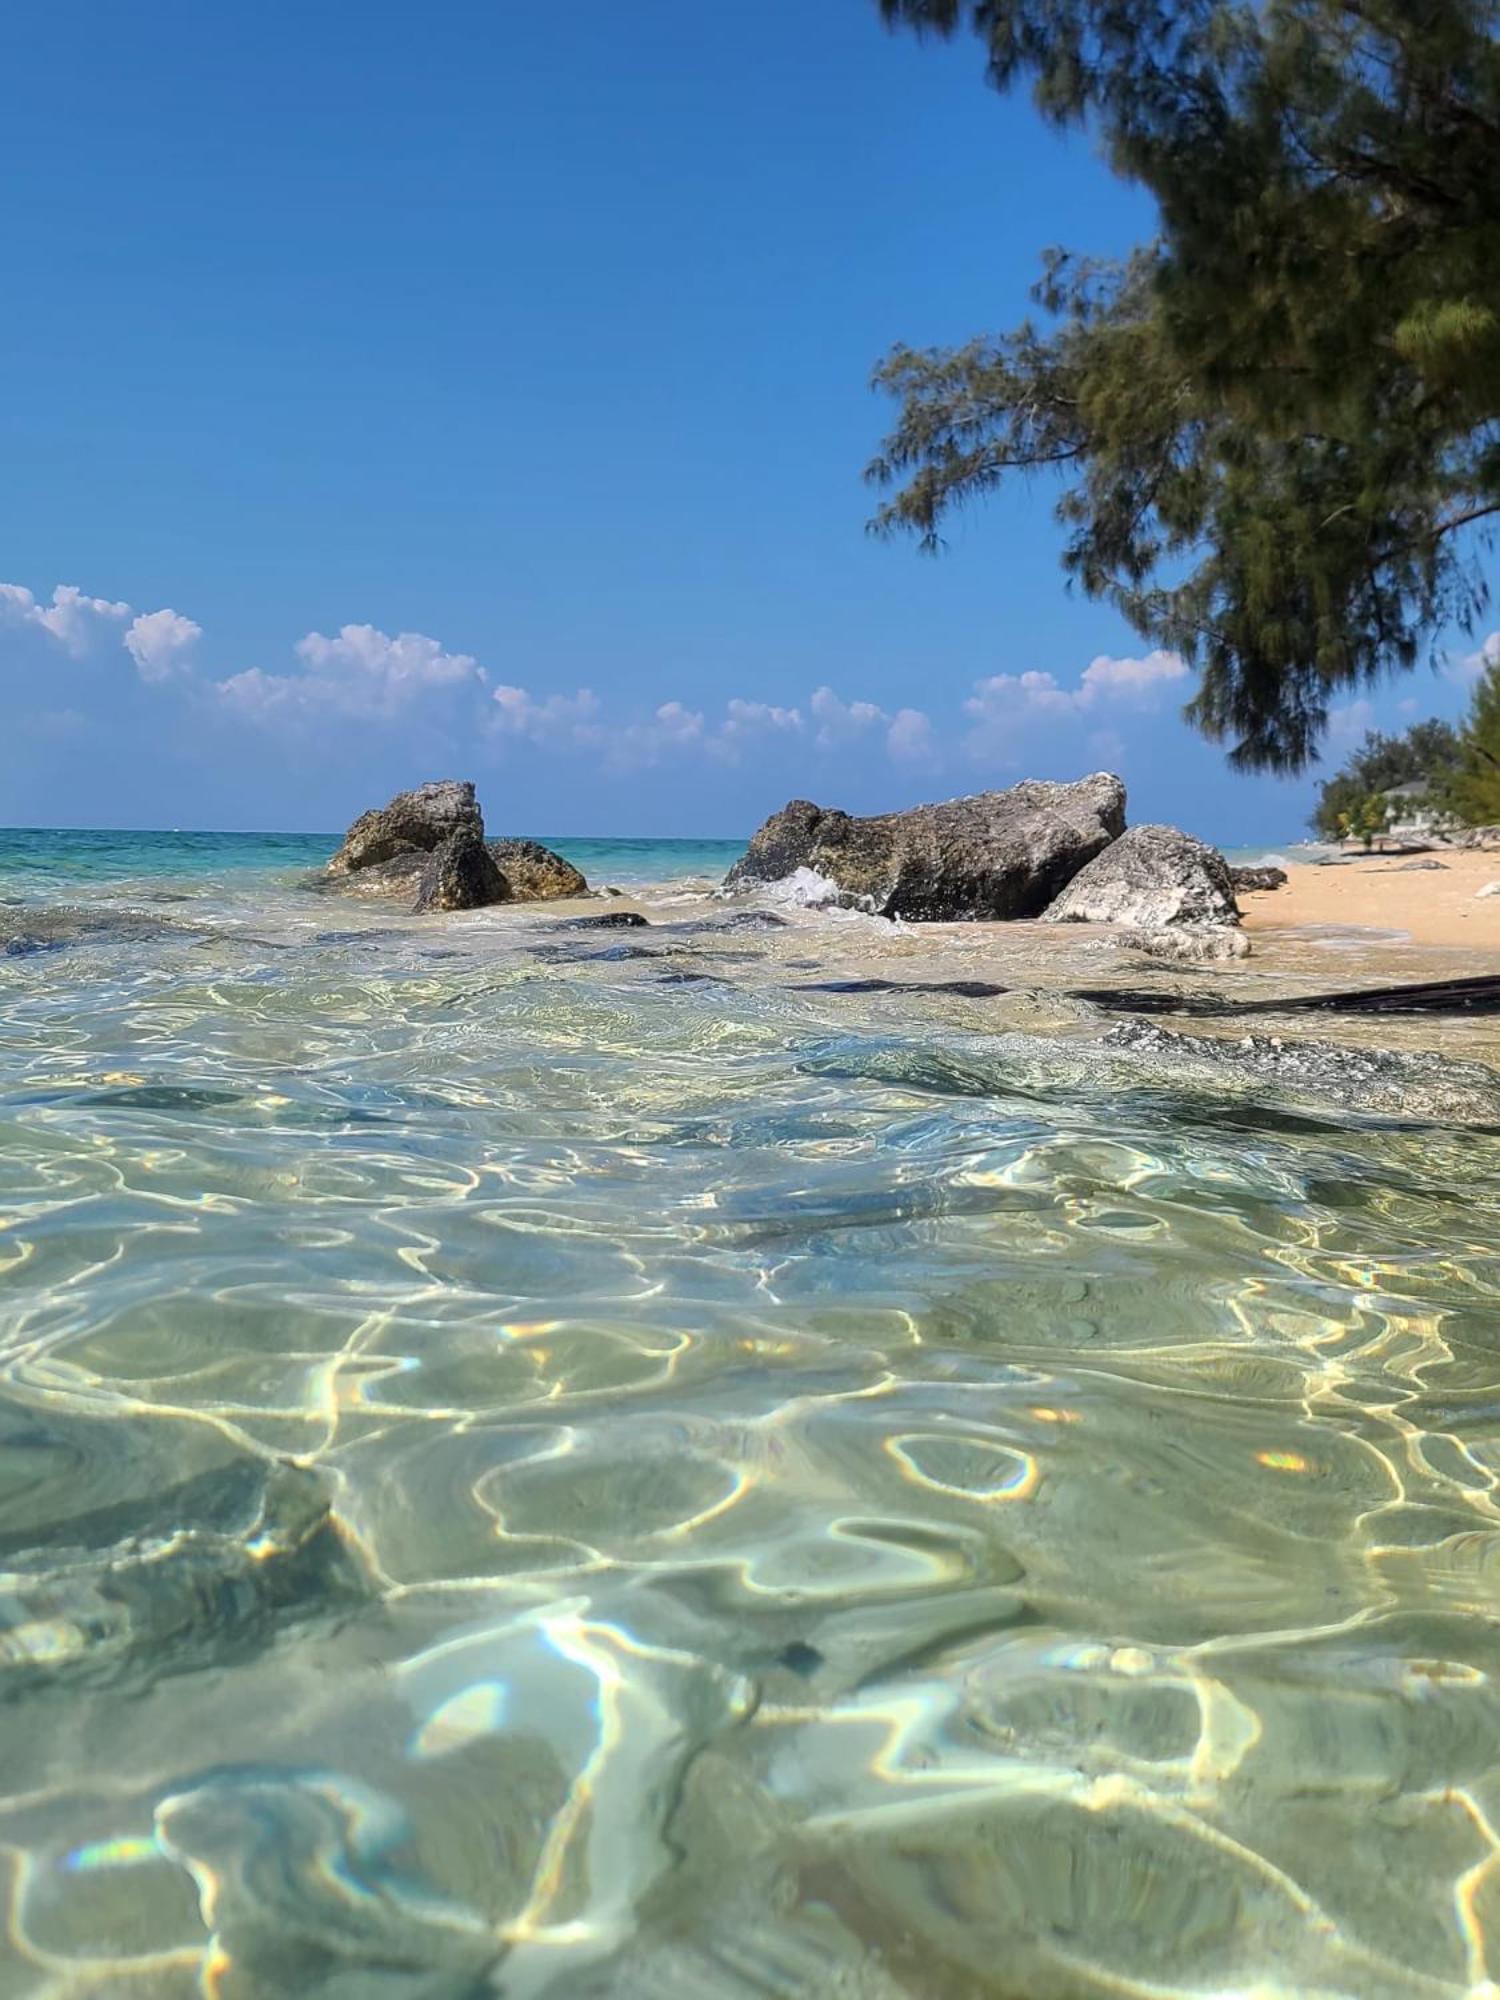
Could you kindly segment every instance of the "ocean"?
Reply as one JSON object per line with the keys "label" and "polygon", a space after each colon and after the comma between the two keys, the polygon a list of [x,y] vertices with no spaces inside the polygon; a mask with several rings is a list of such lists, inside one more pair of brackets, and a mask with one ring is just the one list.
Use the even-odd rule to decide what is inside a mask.
{"label": "ocean", "polygon": [[[917,927],[716,890],[737,842],[553,841],[611,901],[425,918],[308,892],[332,841],[297,835],[0,833],[0,1857],[6,1874],[5,2000],[709,2000],[1478,1999],[1498,1976],[1500,1652],[1500,1126],[1495,1023],[1350,1022],[1347,1088],[1284,1060],[1307,1020],[1217,1030],[1218,1064],[1120,1023],[1177,976],[1099,940],[1026,925]],[[1269,996],[1428,967],[1337,936],[1272,938],[1246,966],[1192,973],[1193,990]],[[637,909],[644,928],[576,928],[587,909]]]}

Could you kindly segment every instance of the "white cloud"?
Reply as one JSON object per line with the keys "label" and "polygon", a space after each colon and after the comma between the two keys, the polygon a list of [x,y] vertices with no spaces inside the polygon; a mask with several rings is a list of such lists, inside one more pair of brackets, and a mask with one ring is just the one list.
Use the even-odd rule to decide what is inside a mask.
{"label": "white cloud", "polygon": [[217,683],[216,692],[225,705],[249,720],[263,722],[298,711],[306,706],[301,684],[296,677],[270,675],[258,668],[250,668]]}
{"label": "white cloud", "polygon": [[299,641],[296,650],[314,675],[338,679],[346,678],[361,690],[375,689],[396,702],[428,688],[484,678],[475,658],[445,651],[439,641],[421,633],[404,632],[392,637],[370,625],[345,624],[334,638],[313,631]]}
{"label": "white cloud", "polygon": [[664,702],[646,716],[610,724],[594,691],[584,688],[571,695],[539,697],[526,688],[507,684],[494,688],[491,730],[503,737],[523,739],[554,750],[597,750],[611,769],[625,770],[655,766],[681,755],[705,756],[733,765],[775,743],[810,742],[823,751],[852,743],[889,724],[891,753],[919,763],[930,758],[931,748],[922,733],[931,726],[915,711],[903,710],[893,724],[886,712],[870,702],[845,703],[827,688],[817,689],[804,708],[732,696],[716,719],[678,699]]}
{"label": "white cloud", "polygon": [[1462,682],[1469,682],[1477,679],[1488,670],[1500,664],[1500,631],[1490,633],[1477,651],[1471,654],[1450,660],[1447,672],[1449,678]]}
{"label": "white cloud", "polygon": [[885,711],[872,702],[857,700],[848,704],[826,685],[816,689],[809,703],[810,714],[817,727],[815,739],[820,748],[827,749],[856,740],[890,720]]}
{"label": "white cloud", "polygon": [[[284,672],[252,667],[216,682],[212,691],[226,710],[263,726],[313,727],[334,719],[404,725],[429,716],[455,730],[465,726],[495,742],[523,742],[551,752],[586,753],[605,769],[630,770],[691,757],[735,765],[800,745],[800,755],[883,754],[909,772],[938,769],[949,749],[927,711],[843,696],[825,683],[795,706],[734,695],[715,713],[672,698],[644,714],[609,714],[601,697],[586,686],[569,693],[540,694],[515,683],[492,686],[480,662],[419,631],[389,634],[370,624],[345,624],[336,633],[308,632],[295,646],[295,663]],[[1023,731],[1060,718],[1092,721],[1091,750],[1105,762],[1119,762],[1122,747],[1116,731],[1103,726],[1111,714],[1150,707],[1188,671],[1178,654],[1158,650],[1140,658],[1099,655],[1070,686],[1045,670],[993,675],[976,683],[963,706],[963,751],[986,762],[1015,765],[1024,755]],[[122,644],[142,681],[158,686],[188,682],[202,629],[193,619],[169,607],[137,615],[128,603],[88,596],[75,585],[58,585],[46,603],[20,584],[0,584],[0,627],[26,627],[81,658],[104,632]],[[1368,704],[1353,704],[1334,715],[1332,733],[1356,734],[1367,724]],[[1462,667],[1469,676],[1500,659],[1500,632]]]}
{"label": "white cloud", "polygon": [[1368,699],[1359,698],[1342,705],[1336,706],[1329,711],[1327,726],[1327,738],[1331,747],[1346,747],[1362,740],[1366,733],[1373,728],[1375,720],[1374,707]]}
{"label": "white cloud", "polygon": [[1097,656],[1084,671],[1078,692],[1078,706],[1088,707],[1101,700],[1119,700],[1140,703],[1150,703],[1162,687],[1187,677],[1188,668],[1181,656],[1173,652],[1156,650],[1142,658]]}
{"label": "white cloud", "polygon": [[56,585],[50,604],[40,604],[27,587],[8,583],[0,585],[0,615],[8,623],[33,626],[47,633],[75,657],[83,657],[101,630],[112,628],[132,616],[129,604],[87,596],[76,585]]}
{"label": "white cloud", "polygon": [[483,671],[472,656],[446,652],[438,641],[421,633],[404,632],[393,637],[370,625],[344,625],[334,638],[314,631],[297,643],[296,651],[306,671],[278,676],[254,667],[217,684],[218,695],[230,708],[250,719],[263,722],[322,714],[387,721],[438,693],[483,682]]}
{"label": "white cloud", "polygon": [[[963,708],[971,723],[964,745],[970,755],[988,761],[1016,761],[1011,753],[1016,735],[1039,720],[1096,715],[1105,709],[1154,707],[1163,689],[1187,676],[1187,665],[1178,654],[1159,650],[1140,658],[1098,655],[1084,671],[1075,687],[1065,687],[1051,672],[1031,670],[1018,675],[1001,674],[979,681]],[[1119,738],[1108,732],[1112,746]]]}
{"label": "white cloud", "polygon": [[728,702],[725,721],[707,738],[707,746],[711,753],[728,762],[737,762],[743,750],[766,738],[797,736],[804,731],[804,719],[799,709],[734,698]]}
{"label": "white cloud", "polygon": [[514,737],[557,748],[593,748],[604,740],[598,697],[590,689],[580,688],[573,696],[553,695],[539,702],[524,688],[503,683],[493,690],[494,714],[490,717],[492,727],[499,735]]}
{"label": "white cloud", "polygon": [[124,645],[134,659],[141,679],[153,683],[164,681],[187,668],[191,653],[203,629],[194,621],[168,608],[135,617],[124,636]]}
{"label": "white cloud", "polygon": [[941,761],[930,718],[922,711],[904,706],[893,715],[874,702],[863,700],[845,701],[825,684],[814,691],[808,707],[816,730],[814,741],[822,751],[841,749],[869,739],[875,732],[883,730],[886,750],[891,759],[914,770],[935,769]]}
{"label": "white cloud", "polygon": [[887,752],[893,760],[917,770],[935,769],[941,761],[930,719],[923,711],[902,707],[891,721],[886,734]]}
{"label": "white cloud", "polygon": [[609,734],[606,760],[620,770],[653,765],[672,755],[699,751],[704,747],[706,728],[704,715],[674,700],[658,706],[649,720],[630,724]]}
{"label": "white cloud", "polygon": [[1051,672],[1031,670],[1018,675],[998,674],[976,683],[974,695],[964,702],[964,712],[980,723],[1013,719],[1019,715],[1071,713],[1084,706],[1080,690],[1065,690]]}
{"label": "white cloud", "polygon": [[1142,658],[1097,656],[1084,671],[1076,688],[1065,688],[1052,673],[1033,670],[1017,676],[1001,674],[976,683],[975,696],[965,703],[965,711],[980,721],[997,714],[1089,712],[1104,703],[1150,703],[1163,685],[1183,679],[1188,669],[1178,654],[1158,650]]}

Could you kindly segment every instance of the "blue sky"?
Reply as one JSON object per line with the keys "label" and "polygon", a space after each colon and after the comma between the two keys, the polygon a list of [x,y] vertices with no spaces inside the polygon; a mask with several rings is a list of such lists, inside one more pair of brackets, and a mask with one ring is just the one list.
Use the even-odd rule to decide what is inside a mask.
{"label": "blue sky", "polygon": [[[685,0],[582,0],[568,8],[460,0],[254,0],[12,0],[0,110],[9,306],[0,323],[0,823],[332,828],[400,785],[447,773],[475,777],[492,827],[567,833],[740,834],[794,793],[861,810],[1107,765],[1127,778],[1134,819],[1170,818],[1227,843],[1288,837],[1306,817],[1312,784],[1236,778],[1176,717],[1191,684],[1112,614],[1064,592],[1048,487],[1020,488],[966,520],[939,561],[864,536],[871,498],[859,480],[888,414],[866,385],[872,363],[896,339],[943,342],[1019,319],[1044,245],[1118,250],[1149,228],[1149,211],[1090,156],[982,86],[977,46],[930,47],[882,32],[873,0],[765,0],[749,9]],[[1333,754],[1364,727],[1463,708],[1469,640],[1444,674],[1422,671],[1339,717]]]}

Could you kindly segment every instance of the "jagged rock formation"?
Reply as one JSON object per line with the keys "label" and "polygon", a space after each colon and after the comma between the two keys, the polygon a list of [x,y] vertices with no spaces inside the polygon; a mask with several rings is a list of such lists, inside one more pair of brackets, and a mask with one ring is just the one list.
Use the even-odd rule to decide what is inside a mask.
{"label": "jagged rock formation", "polygon": [[588,884],[579,870],[538,842],[518,839],[485,840],[483,819],[472,783],[445,779],[397,795],[386,806],[366,812],[353,823],[316,886],[367,897],[413,897],[416,912],[459,910],[588,894]]}
{"label": "jagged rock formation", "polygon": [[427,859],[418,882],[415,911],[419,913],[476,909],[511,900],[510,887],[482,838],[461,832],[443,843]]}
{"label": "jagged rock formation", "polygon": [[1028,780],[1011,788],[863,819],[797,799],[766,821],[725,881],[729,889],[781,882],[803,868],[833,884],[833,900],[885,916],[924,921],[1022,918],[1040,915],[1081,869],[1124,831],[1125,791],[1119,779],[1100,772],[1071,785]]}
{"label": "jagged rock formation", "polygon": [[1257,893],[1274,891],[1286,886],[1288,879],[1287,871],[1275,866],[1232,867],[1230,873],[1233,890],[1237,893]]}
{"label": "jagged rock formation", "polygon": [[553,851],[535,840],[504,838],[487,841],[489,852],[509,886],[511,901],[526,902],[581,896],[588,894],[588,882],[579,870]]}
{"label": "jagged rock formation", "polygon": [[327,866],[331,875],[350,874],[413,852],[431,853],[456,834],[483,839],[483,822],[473,783],[448,780],[429,783],[395,796],[386,806],[363,813],[350,827],[340,847]]}
{"label": "jagged rock formation", "polygon": [[1200,928],[1238,924],[1239,918],[1229,867],[1219,852],[1176,828],[1150,824],[1131,828],[1082,868],[1045,913],[1047,921],[1126,925],[1147,933],[1177,926]]}

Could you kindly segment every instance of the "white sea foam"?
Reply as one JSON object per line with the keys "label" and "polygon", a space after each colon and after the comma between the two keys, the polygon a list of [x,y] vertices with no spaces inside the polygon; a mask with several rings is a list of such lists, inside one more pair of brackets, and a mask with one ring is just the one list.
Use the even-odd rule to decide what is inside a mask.
{"label": "white sea foam", "polygon": [[833,880],[811,868],[802,865],[784,878],[767,886],[763,893],[765,900],[777,904],[816,910],[840,909],[852,912],[873,913],[873,903],[866,897],[852,902]]}

